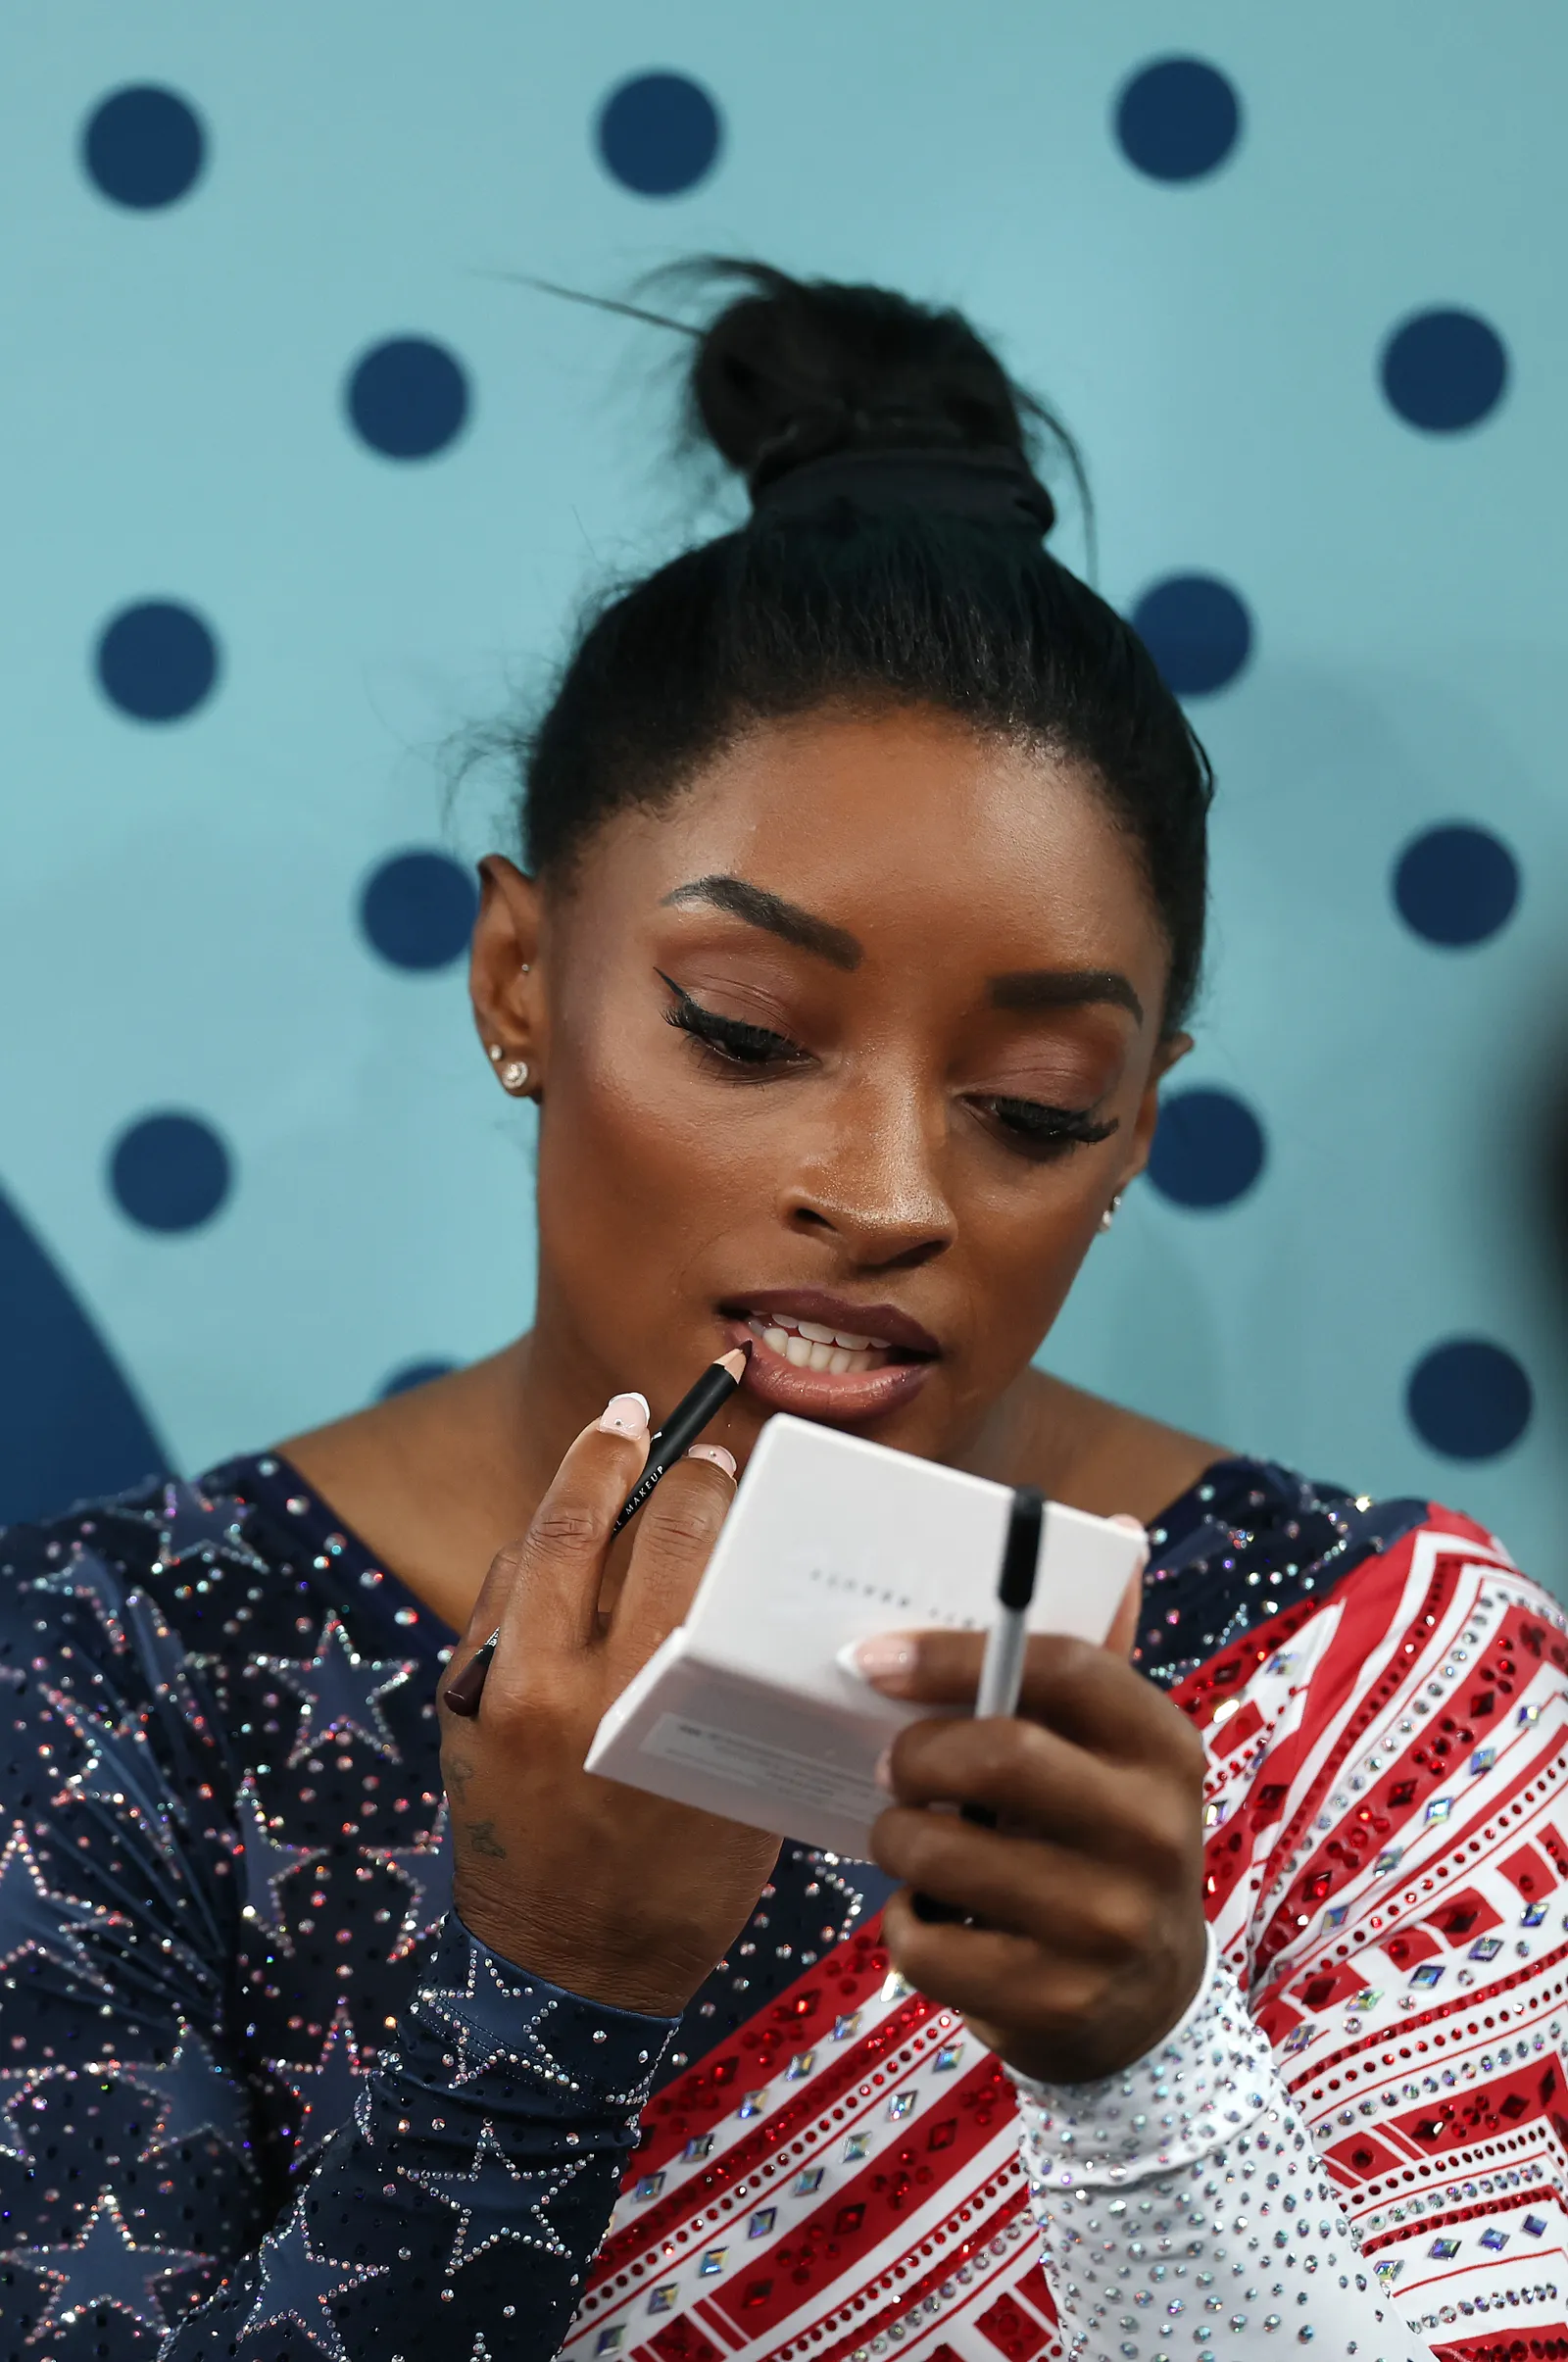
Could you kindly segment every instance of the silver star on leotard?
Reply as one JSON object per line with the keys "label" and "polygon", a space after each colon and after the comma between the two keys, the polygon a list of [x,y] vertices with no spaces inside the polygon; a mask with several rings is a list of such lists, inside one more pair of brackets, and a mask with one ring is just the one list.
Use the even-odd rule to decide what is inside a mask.
{"label": "silver star on leotard", "polygon": [[167,1569],[178,1568],[193,1560],[210,1566],[221,1561],[255,1573],[270,1574],[271,1569],[245,1538],[242,1525],[249,1512],[246,1505],[230,1496],[208,1497],[189,1484],[178,1480],[165,1484],[158,1509],[135,1512],[140,1522],[152,1528],[158,1539],[159,1563]]}
{"label": "silver star on leotard", "polygon": [[316,2066],[300,2067],[279,2060],[268,2060],[269,2070],[291,2089],[301,2110],[293,2161],[297,2168],[329,2141],[354,2112],[357,2094],[368,2079],[370,2070],[362,2066],[347,2010],[338,2007]]}
{"label": "silver star on leotard", "polygon": [[[470,2170],[466,2174],[404,2169],[406,2179],[459,2211],[458,2227],[447,2268],[449,2276],[503,2241],[512,2240],[563,2257],[569,2251],[546,2217],[546,2207],[583,2169],[588,2160],[579,2158],[546,2170],[519,2170],[501,2147],[490,2120],[484,2121]],[[516,2220],[520,2207],[528,2220]]]}
{"label": "silver star on leotard", "polygon": [[168,2275],[199,2267],[212,2260],[197,2253],[136,2243],[124,2223],[116,2194],[107,2187],[100,2192],[79,2237],[67,2244],[12,2248],[0,2260],[48,2278],[55,2284],[43,2313],[33,2325],[28,2343],[72,2325],[79,2313],[110,2305],[129,2315],[139,2326],[163,2337],[170,2325],[153,2284]]}
{"label": "silver star on leotard", "polygon": [[315,1654],[310,1660],[289,1660],[262,1654],[253,1660],[258,1669],[275,1677],[303,1700],[303,1709],[288,1763],[291,1769],[313,1751],[335,1742],[340,1747],[361,1740],[389,1761],[401,1762],[401,1755],[379,1704],[382,1698],[408,1681],[417,1660],[374,1660],[363,1658],[347,1641],[335,1610],[328,1610]]}
{"label": "silver star on leotard", "polygon": [[91,1603],[103,1630],[117,1654],[124,1651],[127,1644],[122,1616],[125,1592],[124,1582],[95,1553],[77,1544],[66,1560],[29,1580],[28,1591]]}
{"label": "silver star on leotard", "polygon": [[243,2154],[249,2140],[249,2113],[240,2086],[219,2066],[206,2042],[189,2027],[181,2024],[176,2047],[167,2063],[124,2063],[118,2073],[160,2099],[160,2119],[139,2155],[143,2162],[161,2149],[208,2136]]}
{"label": "silver star on leotard", "polygon": [[411,1890],[400,1928],[388,1956],[393,1962],[406,1956],[420,1939],[439,1924],[452,1902],[453,1853],[447,1799],[443,1797],[428,1837],[415,1846],[361,1846],[365,1858],[392,1872]]}
{"label": "silver star on leotard", "polygon": [[462,2085],[500,2061],[531,2072],[549,2084],[573,2091],[579,2088],[549,2049],[538,2032],[558,2009],[557,1998],[542,1996],[529,1982],[513,1987],[498,1974],[494,1959],[471,1944],[466,1989],[424,1989],[417,1998],[457,2040],[456,2081]]}
{"label": "silver star on leotard", "polygon": [[74,1736],[90,1750],[86,1763],[69,1775],[51,1800],[54,1810],[77,1801],[106,1803],[132,1814],[171,1868],[176,1862],[176,1847],[171,1824],[177,1805],[137,1715],[126,1712],[116,1724],[84,1712],[74,1698],[62,1692],[46,1687],[44,1695]]}
{"label": "silver star on leotard", "polygon": [[9,1968],[29,1949],[65,1967],[87,1983],[103,1988],[107,1981],[75,1930],[86,1927],[101,1928],[117,1924],[116,1914],[51,1892],[36,1862],[24,1822],[16,1821],[0,1859],[0,1971]]}
{"label": "silver star on leotard", "polygon": [[235,1799],[241,1839],[241,1864],[245,1895],[244,1915],[265,1927],[280,1951],[291,1954],[294,1945],[286,1928],[277,1890],[282,1879],[323,1855],[324,1846],[304,1847],[275,1841],[270,1834],[252,1773],[247,1773]]}
{"label": "silver star on leotard", "polygon": [[387,2273],[389,2266],[354,2265],[318,2255],[313,2250],[303,2203],[297,2204],[283,2229],[265,2238],[260,2250],[261,2286],[240,2334],[245,2338],[267,2328],[293,2325],[335,2362],[350,2362],[331,2308],[332,2300]]}

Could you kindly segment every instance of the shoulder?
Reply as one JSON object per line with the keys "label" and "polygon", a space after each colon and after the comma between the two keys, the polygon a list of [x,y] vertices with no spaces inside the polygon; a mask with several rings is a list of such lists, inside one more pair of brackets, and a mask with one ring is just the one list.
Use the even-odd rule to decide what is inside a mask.
{"label": "shoulder", "polygon": [[1313,1479],[1273,1462],[1232,1457],[1215,1462],[1152,1521],[1139,1661],[1150,1677],[1186,1698],[1192,1683],[1210,1676],[1218,1652],[1272,1647],[1271,1635],[1323,1613],[1358,1624],[1381,1613],[1397,1614],[1402,1594],[1437,1560],[1468,1559],[1518,1573],[1501,1545],[1474,1521],[1416,1497],[1378,1498]]}
{"label": "shoulder", "polygon": [[[1277,1565],[1257,1582],[1255,1606],[1232,1595],[1233,1622],[1188,1658],[1166,1685],[1207,1735],[1229,1725],[1219,1750],[1229,1755],[1245,1737],[1232,1719],[1249,1699],[1253,1730],[1285,1713],[1297,1744],[1308,1748],[1350,1719],[1363,1736],[1392,1710],[1402,1714],[1425,1683],[1429,1694],[1413,1710],[1424,1721],[1442,1696],[1470,1679],[1468,1668],[1501,1647],[1548,1675],[1568,1673],[1568,1614],[1483,1525],[1438,1504],[1358,1497],[1323,1503],[1318,1490],[1295,1478],[1312,1505],[1306,1514],[1239,1531],[1234,1567],[1248,1590],[1285,1541],[1300,1552],[1288,1577]],[[1216,1542],[1200,1527],[1187,1535],[1187,1550]]]}
{"label": "shoulder", "polygon": [[123,1495],[79,1504],[55,1518],[21,1523],[0,1532],[0,1623],[13,1643],[19,1628],[46,1641],[51,1652],[100,1637],[117,1651],[123,1648],[134,1602],[155,1591],[168,1522],[185,1489],[151,1481]]}
{"label": "shoulder", "polygon": [[193,1482],[158,1480],[102,1501],[82,1503],[52,1519],[23,1523],[0,1532],[0,1645],[13,1666],[23,1660],[34,1672],[57,1670],[65,1686],[78,1686],[89,1665],[119,1693],[142,1683],[157,1692],[198,1664],[215,1668],[253,1641],[254,1628],[291,1610],[295,1558],[262,1505],[266,1459],[238,1459]]}

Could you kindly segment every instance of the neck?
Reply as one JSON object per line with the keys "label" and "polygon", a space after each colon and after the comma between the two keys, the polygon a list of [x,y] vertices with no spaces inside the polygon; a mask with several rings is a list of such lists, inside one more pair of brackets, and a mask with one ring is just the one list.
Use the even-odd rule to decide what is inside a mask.
{"label": "neck", "polygon": [[[525,1532],[565,1450],[624,1380],[591,1353],[544,1293],[535,1329],[484,1361],[278,1447],[379,1560],[451,1626],[461,1631],[495,1553]],[[1191,1484],[1221,1449],[1149,1421],[1030,1368],[995,1402],[980,1409],[952,1462],[1003,1482],[1038,1484],[1051,1497],[1101,1514],[1128,1509],[1149,1520]]]}
{"label": "neck", "polygon": [[543,1320],[534,1330],[484,1360],[333,1424],[287,1440],[277,1447],[379,1560],[448,1624],[461,1631],[494,1555],[525,1532],[570,1442],[603,1408],[614,1382]]}

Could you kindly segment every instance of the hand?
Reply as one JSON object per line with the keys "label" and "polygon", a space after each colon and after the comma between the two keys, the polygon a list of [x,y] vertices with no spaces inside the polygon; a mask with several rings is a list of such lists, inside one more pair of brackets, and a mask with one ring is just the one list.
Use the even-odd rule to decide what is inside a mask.
{"label": "hand", "polygon": [[[1182,2017],[1200,1982],[1207,1952],[1202,1902],[1201,1741],[1181,1711],[1111,1650],[1057,1637],[1031,1640],[1018,1719],[930,1718],[904,1729],[889,1751],[888,1780],[896,1801],[878,1817],[871,1839],[876,1861],[907,1886],[886,1904],[885,1941],[900,1971],[928,1997],[960,2011],[981,2041],[1029,2078],[1069,2083],[1098,2079],[1146,2055]],[[984,1643],[981,1635],[930,1632],[902,1636],[906,1665],[867,1677],[888,1697],[959,1708],[974,1701]],[[971,1914],[975,1924],[921,1921],[912,1906],[910,1888]],[[990,1808],[1001,1826],[985,1829],[930,1806],[968,1803]]]}
{"label": "hand", "polygon": [[453,1815],[455,1907],[472,1934],[508,1960],[582,1996],[656,2015],[676,2015],[747,1923],[778,1853],[778,1839],[585,1773],[583,1762],[602,1714],[685,1613],[734,1493],[733,1476],[710,1458],[689,1459],[669,1472],[638,1515],[626,1577],[609,1616],[599,1606],[612,1520],[646,1463],[649,1427],[638,1397],[617,1397],[607,1413],[620,1428],[589,1427],[570,1448],[523,1541],[501,1551],[491,1567],[445,1684],[493,1630],[501,1633],[475,1719],[457,1717],[442,1702],[442,1767]]}

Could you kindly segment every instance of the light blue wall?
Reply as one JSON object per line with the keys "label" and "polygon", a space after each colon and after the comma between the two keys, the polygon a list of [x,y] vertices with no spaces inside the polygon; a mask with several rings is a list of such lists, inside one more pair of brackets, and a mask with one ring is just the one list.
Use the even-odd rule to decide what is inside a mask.
{"label": "light blue wall", "polygon": [[[1146,1408],[1370,1490],[1433,1490],[1471,1508],[1560,1584],[1556,1319],[1525,1187],[1558,1043],[1568,809],[1562,778],[1565,85],[1568,34],[1533,0],[1311,8],[798,0],[794,8],[343,0],[310,11],[12,0],[3,84],[5,838],[0,876],[0,1188],[81,1305],[156,1435],[184,1468],[364,1401],[402,1363],[478,1354],[525,1321],[532,1283],[527,1117],[503,1102],[470,1036],[460,964],[409,972],[372,953],[357,918],[366,875],[410,845],[472,854],[506,834],[493,784],[445,805],[444,741],[540,678],[582,593],[671,549],[695,508],[664,463],[660,340],[506,283],[515,270],[614,292],[642,268],[693,249],[738,250],[961,302],[1081,433],[1100,499],[1102,586],[1126,607],[1169,575],[1214,574],[1245,600],[1255,645],[1237,680],[1192,706],[1219,768],[1214,962],[1190,1078],[1236,1093],[1263,1124],[1265,1172],[1236,1205],[1198,1212],[1140,1188],[1094,1257],[1051,1352],[1059,1367]],[[19,1454],[90,1483],[141,1431],[18,1234],[0,1229],[0,1413],[11,1506],[30,1506]],[[1513,849],[1524,890],[1511,923],[1471,949],[1435,947],[1396,914],[1390,871],[1408,839],[1451,819],[1483,824]],[[1505,397],[1468,432],[1412,429],[1379,390],[1379,353],[1397,322],[1434,306],[1482,315],[1508,350]],[[1219,170],[1180,184],[1133,169],[1112,128],[1126,78],[1172,51],[1210,60],[1241,95],[1243,135]],[[344,423],[343,380],[363,351],[399,334],[433,338],[460,358],[472,391],[466,431],[427,461],[380,457]],[[612,88],[659,67],[696,78],[721,111],[722,152],[689,193],[640,197],[603,168],[593,126]],[[1454,1335],[1494,1340],[1534,1382],[1534,1423],[1508,1451],[1460,1462],[1419,1441],[1404,1410],[1411,1366]],[[94,645],[118,610],[160,598],[199,611],[221,646],[216,691],[182,720],[131,720],[95,685]],[[107,200],[81,168],[82,125],[122,84],[178,91],[206,126],[206,170],[178,203],[140,209]],[[119,1135],[164,1107],[198,1113],[228,1145],[233,1186],[206,1224],[158,1232],[125,1217],[105,1176]],[[52,1406],[37,1376],[43,1332],[55,1338]]]}

